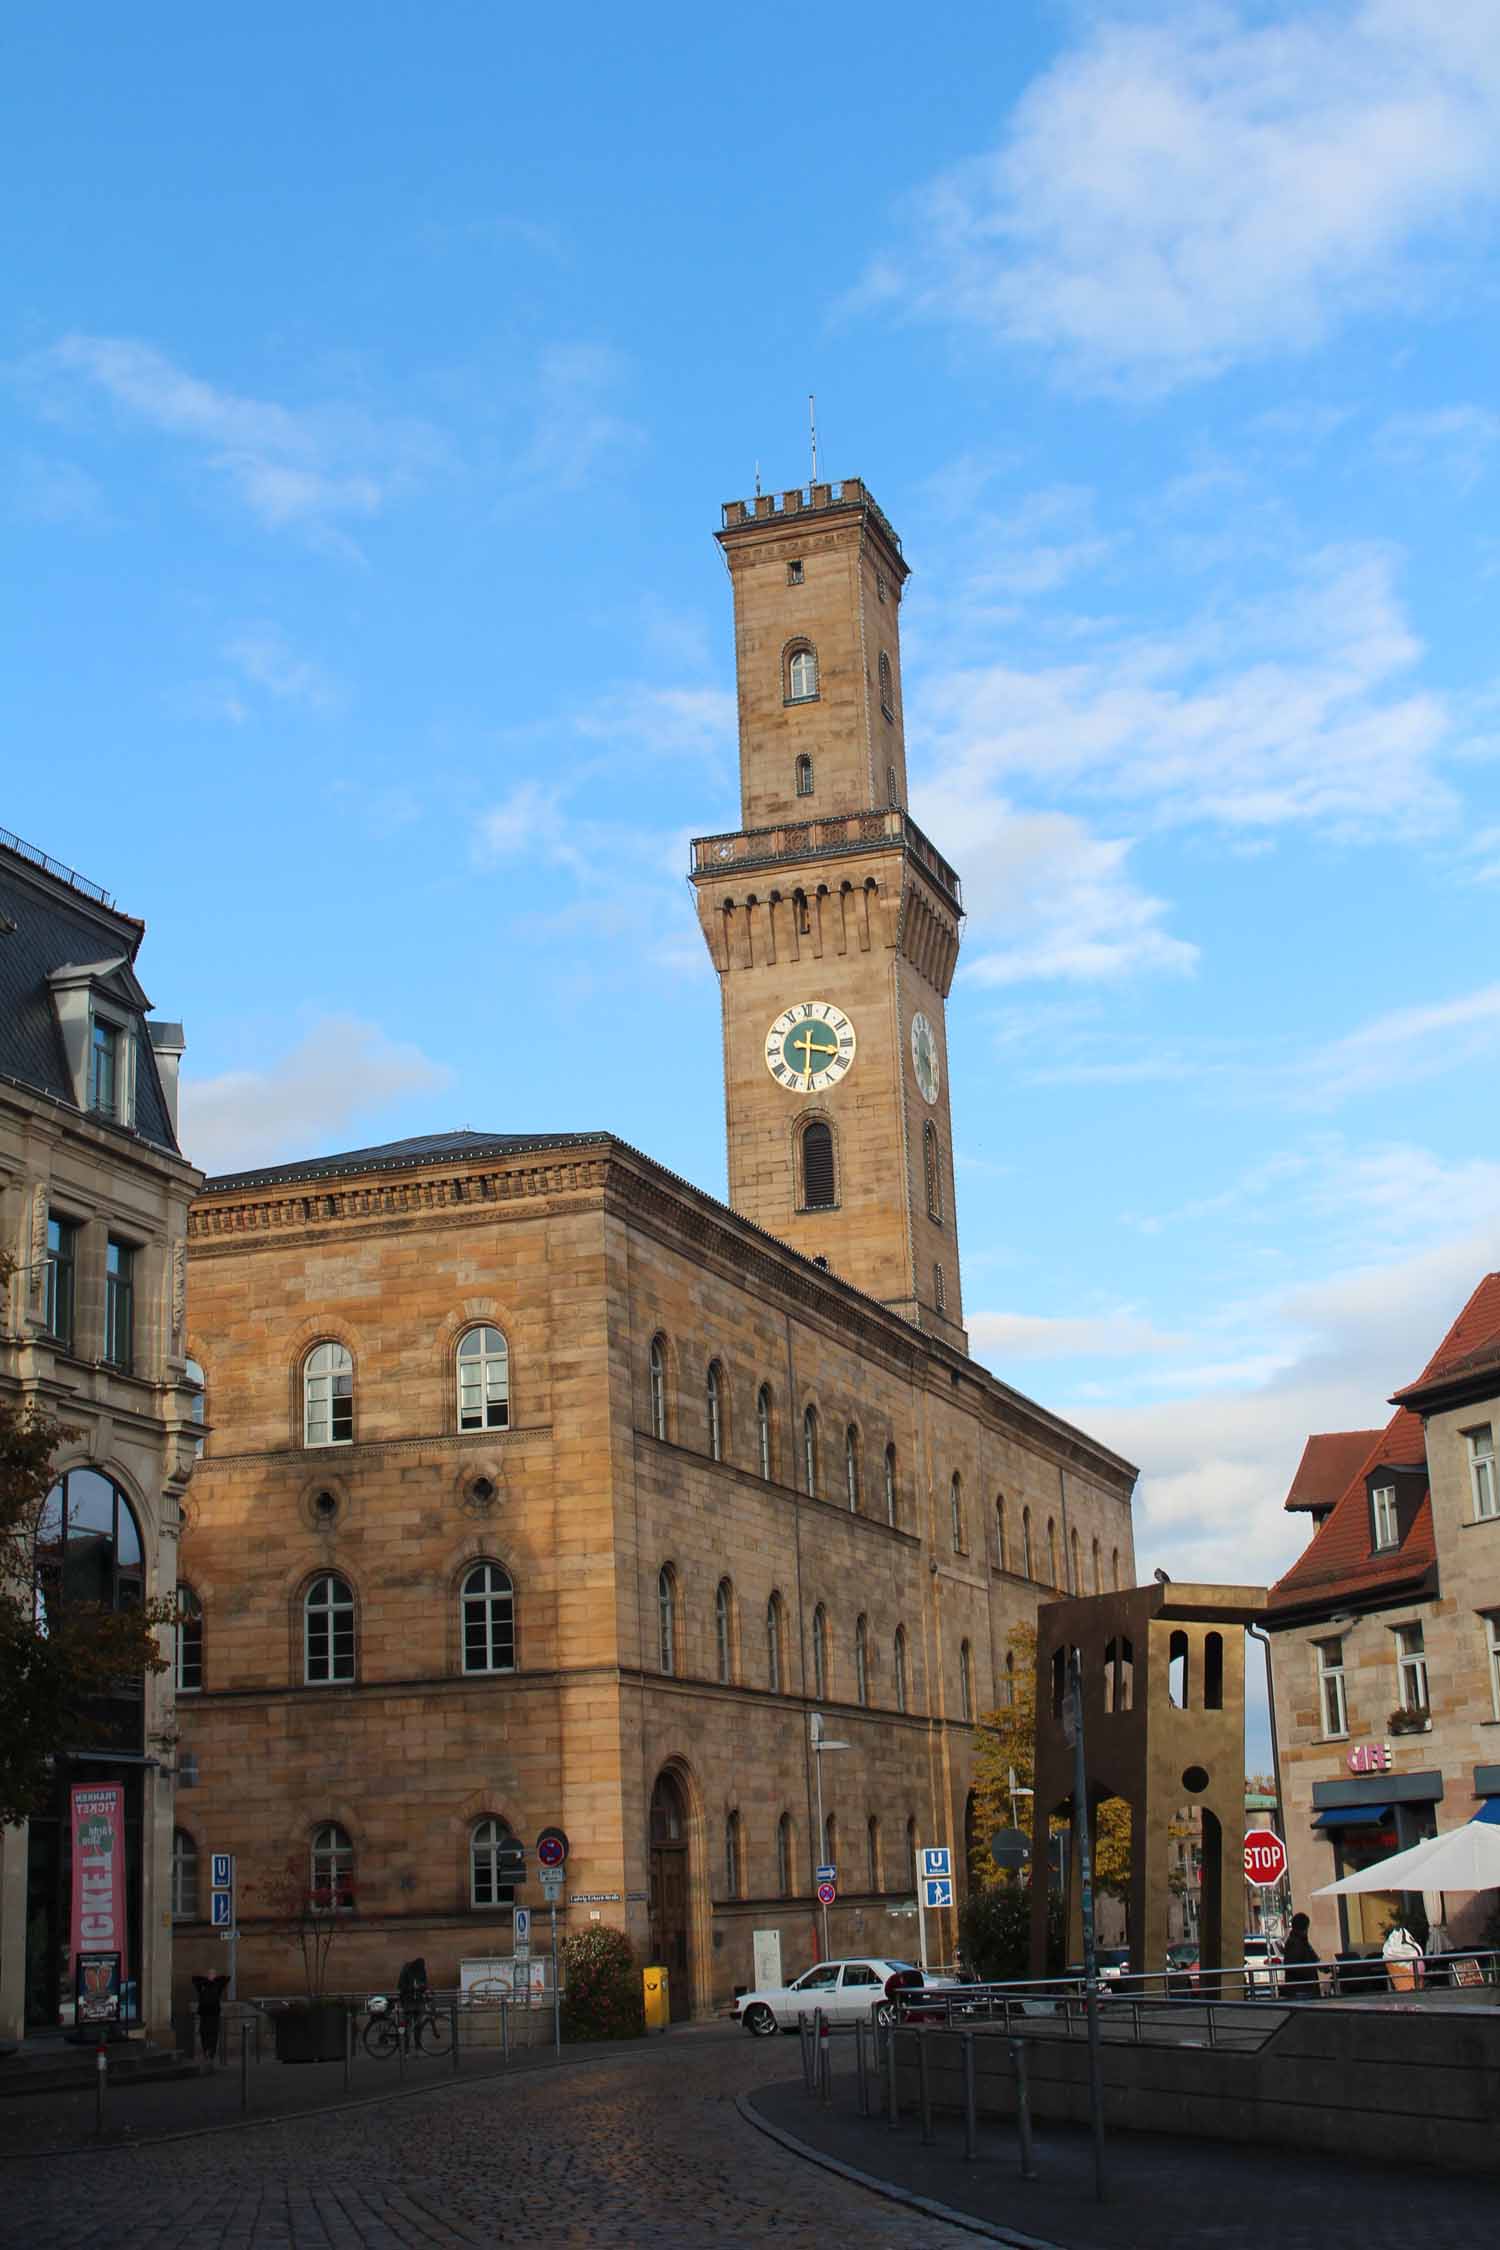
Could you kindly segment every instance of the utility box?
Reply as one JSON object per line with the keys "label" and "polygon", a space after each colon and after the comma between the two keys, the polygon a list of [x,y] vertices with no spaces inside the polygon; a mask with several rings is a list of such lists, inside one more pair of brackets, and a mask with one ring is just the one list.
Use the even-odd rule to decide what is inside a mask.
{"label": "utility box", "polygon": [[668,2031],[670,2022],[670,1979],[668,1967],[661,1965],[650,1965],[643,1970],[645,2028],[647,2033]]}

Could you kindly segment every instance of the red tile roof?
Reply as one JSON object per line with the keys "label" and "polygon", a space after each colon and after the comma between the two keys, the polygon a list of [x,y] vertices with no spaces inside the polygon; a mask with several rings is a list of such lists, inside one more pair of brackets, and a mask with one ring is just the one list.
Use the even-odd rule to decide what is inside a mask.
{"label": "red tile roof", "polygon": [[1332,1509],[1301,1556],[1271,1589],[1267,1613],[1355,1600],[1412,1584],[1436,1565],[1430,1494],[1426,1494],[1399,1546],[1372,1553],[1367,1478],[1375,1469],[1426,1467],[1425,1430],[1420,1417],[1402,1407],[1368,1447]]}
{"label": "red tile roof", "polygon": [[1419,1378],[1393,1395],[1393,1404],[1411,1399],[1440,1386],[1500,1364],[1500,1273],[1490,1273],[1483,1278]]}
{"label": "red tile roof", "polygon": [[1364,1462],[1381,1431],[1371,1430],[1311,1434],[1283,1505],[1288,1512],[1331,1509]]}

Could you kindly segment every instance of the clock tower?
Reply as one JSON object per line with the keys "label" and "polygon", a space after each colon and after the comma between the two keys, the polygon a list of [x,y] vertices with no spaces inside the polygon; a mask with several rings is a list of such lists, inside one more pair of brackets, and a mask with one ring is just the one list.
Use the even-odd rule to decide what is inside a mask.
{"label": "clock tower", "polygon": [[898,613],[908,569],[896,534],[861,482],[853,479],[725,505],[718,538],[734,586],[742,819],[738,831],[694,840],[693,874],[699,917],[722,987],[730,1205],[916,1324],[964,1350],[944,1017],[963,917],[958,877],[908,816]]}

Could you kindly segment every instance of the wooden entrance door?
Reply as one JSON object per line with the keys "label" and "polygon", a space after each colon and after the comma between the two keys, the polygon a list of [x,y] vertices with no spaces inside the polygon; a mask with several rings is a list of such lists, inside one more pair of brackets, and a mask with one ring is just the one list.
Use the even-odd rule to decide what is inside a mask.
{"label": "wooden entrance door", "polygon": [[667,1967],[670,1979],[670,2008],[672,2020],[687,2020],[692,2010],[691,1967],[689,1945],[689,1885],[687,1815],[680,1785],[671,1771],[662,1771],[653,1793],[650,1814],[650,1908],[653,1960]]}

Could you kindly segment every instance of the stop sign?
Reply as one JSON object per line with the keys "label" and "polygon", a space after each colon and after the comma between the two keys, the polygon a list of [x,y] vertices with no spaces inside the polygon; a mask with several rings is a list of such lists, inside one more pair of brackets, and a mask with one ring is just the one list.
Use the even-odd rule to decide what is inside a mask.
{"label": "stop sign", "polygon": [[1254,1886],[1263,1887],[1275,1884],[1285,1876],[1288,1864],[1286,1846],[1280,1837],[1271,1830],[1253,1830],[1246,1835],[1244,1847],[1245,1879]]}

